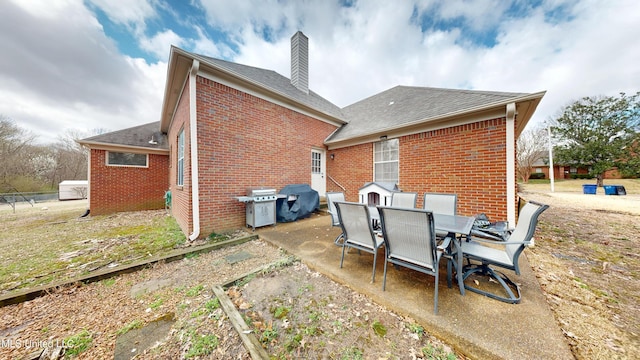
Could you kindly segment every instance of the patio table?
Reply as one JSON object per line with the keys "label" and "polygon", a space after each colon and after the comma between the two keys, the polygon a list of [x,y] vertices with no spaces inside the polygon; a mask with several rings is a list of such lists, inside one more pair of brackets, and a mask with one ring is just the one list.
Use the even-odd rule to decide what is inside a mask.
{"label": "patio table", "polygon": [[[433,213],[435,230],[443,231],[448,233],[448,236],[452,238],[451,244],[455,247],[456,254],[455,258],[456,276],[461,294],[464,295],[465,293],[462,267],[463,257],[461,245],[462,238],[470,237],[475,219],[474,217]],[[371,219],[374,221],[379,221],[380,217],[377,207],[369,207]],[[453,255],[452,249],[449,249],[449,255]]]}

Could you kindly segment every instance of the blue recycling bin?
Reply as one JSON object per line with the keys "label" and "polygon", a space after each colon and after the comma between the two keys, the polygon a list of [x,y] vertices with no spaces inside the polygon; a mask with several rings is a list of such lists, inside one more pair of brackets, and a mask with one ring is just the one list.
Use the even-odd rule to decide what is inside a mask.
{"label": "blue recycling bin", "polygon": [[597,185],[587,184],[583,184],[583,194],[596,194],[597,192]]}
{"label": "blue recycling bin", "polygon": [[618,185],[604,185],[605,195],[626,195],[626,190],[624,186]]}

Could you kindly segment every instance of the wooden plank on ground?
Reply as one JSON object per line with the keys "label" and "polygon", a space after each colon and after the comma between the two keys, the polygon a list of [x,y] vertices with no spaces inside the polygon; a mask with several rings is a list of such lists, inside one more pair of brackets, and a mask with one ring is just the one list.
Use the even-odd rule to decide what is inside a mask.
{"label": "wooden plank on ground", "polygon": [[229,318],[240,337],[245,347],[249,352],[253,360],[258,360],[269,359],[269,356],[258,340],[251,331],[251,330],[235,307],[231,300],[221,286],[217,285],[213,287],[213,291],[220,303],[223,309]]}

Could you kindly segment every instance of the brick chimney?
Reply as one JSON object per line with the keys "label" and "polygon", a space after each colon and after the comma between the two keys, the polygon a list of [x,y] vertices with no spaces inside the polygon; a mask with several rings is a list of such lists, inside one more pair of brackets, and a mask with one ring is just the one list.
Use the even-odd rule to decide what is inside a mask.
{"label": "brick chimney", "polygon": [[309,79],[308,56],[308,39],[300,30],[291,37],[291,83],[301,91],[308,94],[309,92],[309,87],[308,83]]}

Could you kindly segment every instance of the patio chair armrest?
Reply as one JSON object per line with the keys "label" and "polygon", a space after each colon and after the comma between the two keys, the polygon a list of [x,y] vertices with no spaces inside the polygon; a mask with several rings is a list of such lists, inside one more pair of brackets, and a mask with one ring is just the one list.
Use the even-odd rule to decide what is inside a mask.
{"label": "patio chair armrest", "polygon": [[450,238],[452,237],[445,237],[440,245],[438,245],[437,249],[440,250],[445,251],[449,246],[452,239]]}

